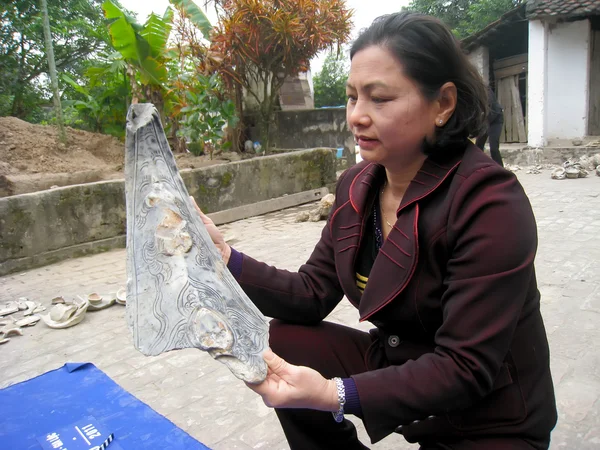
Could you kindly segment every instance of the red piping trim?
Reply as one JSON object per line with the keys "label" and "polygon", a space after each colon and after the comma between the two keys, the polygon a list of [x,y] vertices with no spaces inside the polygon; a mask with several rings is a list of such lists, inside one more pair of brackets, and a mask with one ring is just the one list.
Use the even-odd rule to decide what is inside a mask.
{"label": "red piping trim", "polygon": [[333,223],[336,216],[340,210],[350,202],[350,200],[347,201],[337,209],[335,211],[331,217],[330,222],[330,238],[332,238]]}
{"label": "red piping trim", "polygon": [[400,246],[393,241],[394,240],[389,239],[389,235],[388,237],[388,241],[390,242],[396,247],[404,254],[408,257],[411,257],[411,255],[400,247]]}
{"label": "red piping trim", "polygon": [[351,245],[343,249],[338,251],[338,253],[341,253],[346,251],[352,248],[358,247],[358,245],[354,244],[352,245]]}
{"label": "red piping trim", "polygon": [[353,201],[353,191],[355,183],[360,176],[374,163],[369,163],[363,170],[356,175],[351,184],[349,191],[349,195],[350,199],[349,200],[352,206],[357,213],[359,213],[358,209]]}
{"label": "red piping trim", "polygon": [[413,233],[415,240],[415,245],[416,245],[414,261],[409,274],[405,281],[400,288],[389,297],[377,308],[359,320],[361,322],[368,320],[368,318],[379,311],[393,300],[405,287],[412,278],[418,262],[419,249],[418,234],[418,227],[419,207],[418,202],[415,206],[416,210],[415,213],[415,217],[413,225]]}
{"label": "red piping trim", "polygon": [[462,161],[461,159],[453,166],[449,169],[445,168],[434,163],[432,164],[447,171],[446,175],[436,184],[419,197],[415,198],[403,205],[399,207],[396,213],[397,215],[401,210],[414,203],[427,196],[446,180],[455,168],[459,166]]}
{"label": "red piping trim", "polygon": [[352,225],[341,227],[338,228],[341,230],[345,230],[353,228],[357,226],[359,226],[362,224],[359,222],[357,223]]}
{"label": "red piping trim", "polygon": [[400,267],[405,270],[407,269],[401,264],[394,259],[389,255],[382,249],[378,250],[387,257],[393,262]]}
{"label": "red piping trim", "polygon": [[404,238],[409,239],[409,236],[404,233],[401,229],[396,226],[396,225],[395,223],[393,228],[400,232]]}
{"label": "red piping trim", "polygon": [[422,171],[423,170],[419,171],[424,174],[432,177],[439,180],[440,178],[440,177],[434,174],[428,173],[430,172]]}
{"label": "red piping trim", "polygon": [[429,163],[435,166],[444,170],[451,170],[451,168],[449,169],[448,167],[440,165],[430,160],[429,159]]}
{"label": "red piping trim", "polygon": [[337,242],[340,242],[344,240],[358,236],[360,236],[360,234],[359,233],[355,233],[347,236],[341,237],[337,239]]}

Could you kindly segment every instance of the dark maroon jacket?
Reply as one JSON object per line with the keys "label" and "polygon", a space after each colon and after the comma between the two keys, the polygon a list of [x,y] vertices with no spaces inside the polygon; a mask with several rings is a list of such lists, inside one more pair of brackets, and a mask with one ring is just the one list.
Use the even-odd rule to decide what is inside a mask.
{"label": "dark maroon jacket", "polygon": [[503,169],[472,144],[446,159],[428,158],[407,189],[397,213],[397,222],[381,248],[362,296],[356,285],[354,265],[365,224],[386,171],[380,165],[363,162],[346,171],[338,182],[335,205],[313,253],[297,274],[276,269],[244,255],[239,283],[264,315],[298,323],[313,324],[325,319],[344,295],[358,308],[361,321],[368,320],[376,326],[376,339],[367,355],[369,366],[382,368],[353,376],[359,393],[366,430],[375,443],[402,425],[402,433],[411,442],[454,436],[495,435],[517,435],[545,446],[557,417],[549,361],[549,349],[540,311],[540,298],[533,265],[537,246],[536,224],[530,204],[515,175]]}

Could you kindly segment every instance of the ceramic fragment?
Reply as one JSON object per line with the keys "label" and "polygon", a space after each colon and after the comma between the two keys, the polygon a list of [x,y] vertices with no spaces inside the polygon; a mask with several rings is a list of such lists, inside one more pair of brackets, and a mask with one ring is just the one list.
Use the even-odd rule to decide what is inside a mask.
{"label": "ceramic fragment", "polygon": [[11,327],[13,328],[4,329],[0,330],[0,335],[3,335],[4,338],[7,338],[11,336],[23,336],[23,334],[22,330],[18,327]]}
{"label": "ceramic fragment", "polygon": [[14,313],[19,311],[19,307],[17,302],[9,302],[0,308],[0,316],[6,316]]}
{"label": "ceramic fragment", "polygon": [[87,311],[98,311],[107,308],[111,306],[116,303],[116,298],[105,298],[98,294],[94,293],[88,295],[87,298],[89,303]]}
{"label": "ceramic fragment", "polygon": [[31,315],[14,321],[14,324],[19,327],[21,327],[34,326],[41,318],[41,316],[37,315]]}
{"label": "ceramic fragment", "polygon": [[564,168],[560,167],[554,169],[551,174],[551,178],[554,179],[561,180],[566,178],[566,172]]}
{"label": "ceramic fragment", "polygon": [[57,304],[50,309],[48,316],[49,319],[55,322],[63,322],[69,319],[74,315],[78,308],[76,304]]}
{"label": "ceramic fragment", "polygon": [[179,173],[155,108],[150,104],[134,104],[129,110],[127,122],[126,155],[125,168],[127,215],[127,316],[135,347],[145,355],[155,355],[175,349],[195,347],[206,351],[217,360],[227,365],[234,375],[250,384],[264,381],[267,371],[262,355],[268,346],[268,327],[266,319],[251,302],[228,270],[194,207]]}
{"label": "ceramic fragment", "polygon": [[38,304],[32,301],[27,301],[25,302],[26,306],[26,309],[23,314],[24,316],[31,315],[35,312],[34,311],[38,305]]}
{"label": "ceramic fragment", "polygon": [[116,302],[121,305],[126,305],[126,290],[125,288],[121,288],[117,291],[116,296]]}
{"label": "ceramic fragment", "polygon": [[37,304],[33,311],[34,315],[36,313],[42,312],[46,310],[46,307],[41,304]]}
{"label": "ceramic fragment", "polygon": [[[67,328],[76,325],[82,321],[89,305],[88,301],[83,301],[78,304],[65,305],[59,304],[53,306],[49,314],[41,316],[45,324],[51,328],[60,329]],[[72,309],[73,306],[76,309]]]}

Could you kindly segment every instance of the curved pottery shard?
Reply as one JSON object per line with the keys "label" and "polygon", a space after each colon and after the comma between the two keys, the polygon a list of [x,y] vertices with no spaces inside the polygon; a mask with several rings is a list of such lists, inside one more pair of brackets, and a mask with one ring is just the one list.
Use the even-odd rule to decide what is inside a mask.
{"label": "curved pottery shard", "polygon": [[259,383],[265,379],[267,371],[262,355],[268,346],[268,327],[266,319],[252,303],[229,272],[189,198],[187,190],[180,176],[162,128],[158,113],[152,104],[133,104],[127,118],[126,156],[125,165],[127,216],[127,280],[126,306],[128,322],[136,348],[145,355],[155,355],[175,349],[195,347],[206,351],[216,359],[227,365],[235,376],[249,383]]}

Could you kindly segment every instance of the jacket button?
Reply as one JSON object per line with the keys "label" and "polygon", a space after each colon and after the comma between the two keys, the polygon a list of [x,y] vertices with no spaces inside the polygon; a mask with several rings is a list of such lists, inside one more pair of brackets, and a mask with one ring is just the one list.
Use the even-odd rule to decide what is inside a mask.
{"label": "jacket button", "polygon": [[394,335],[390,335],[388,339],[388,343],[390,347],[396,347],[400,344],[400,340],[398,336]]}

